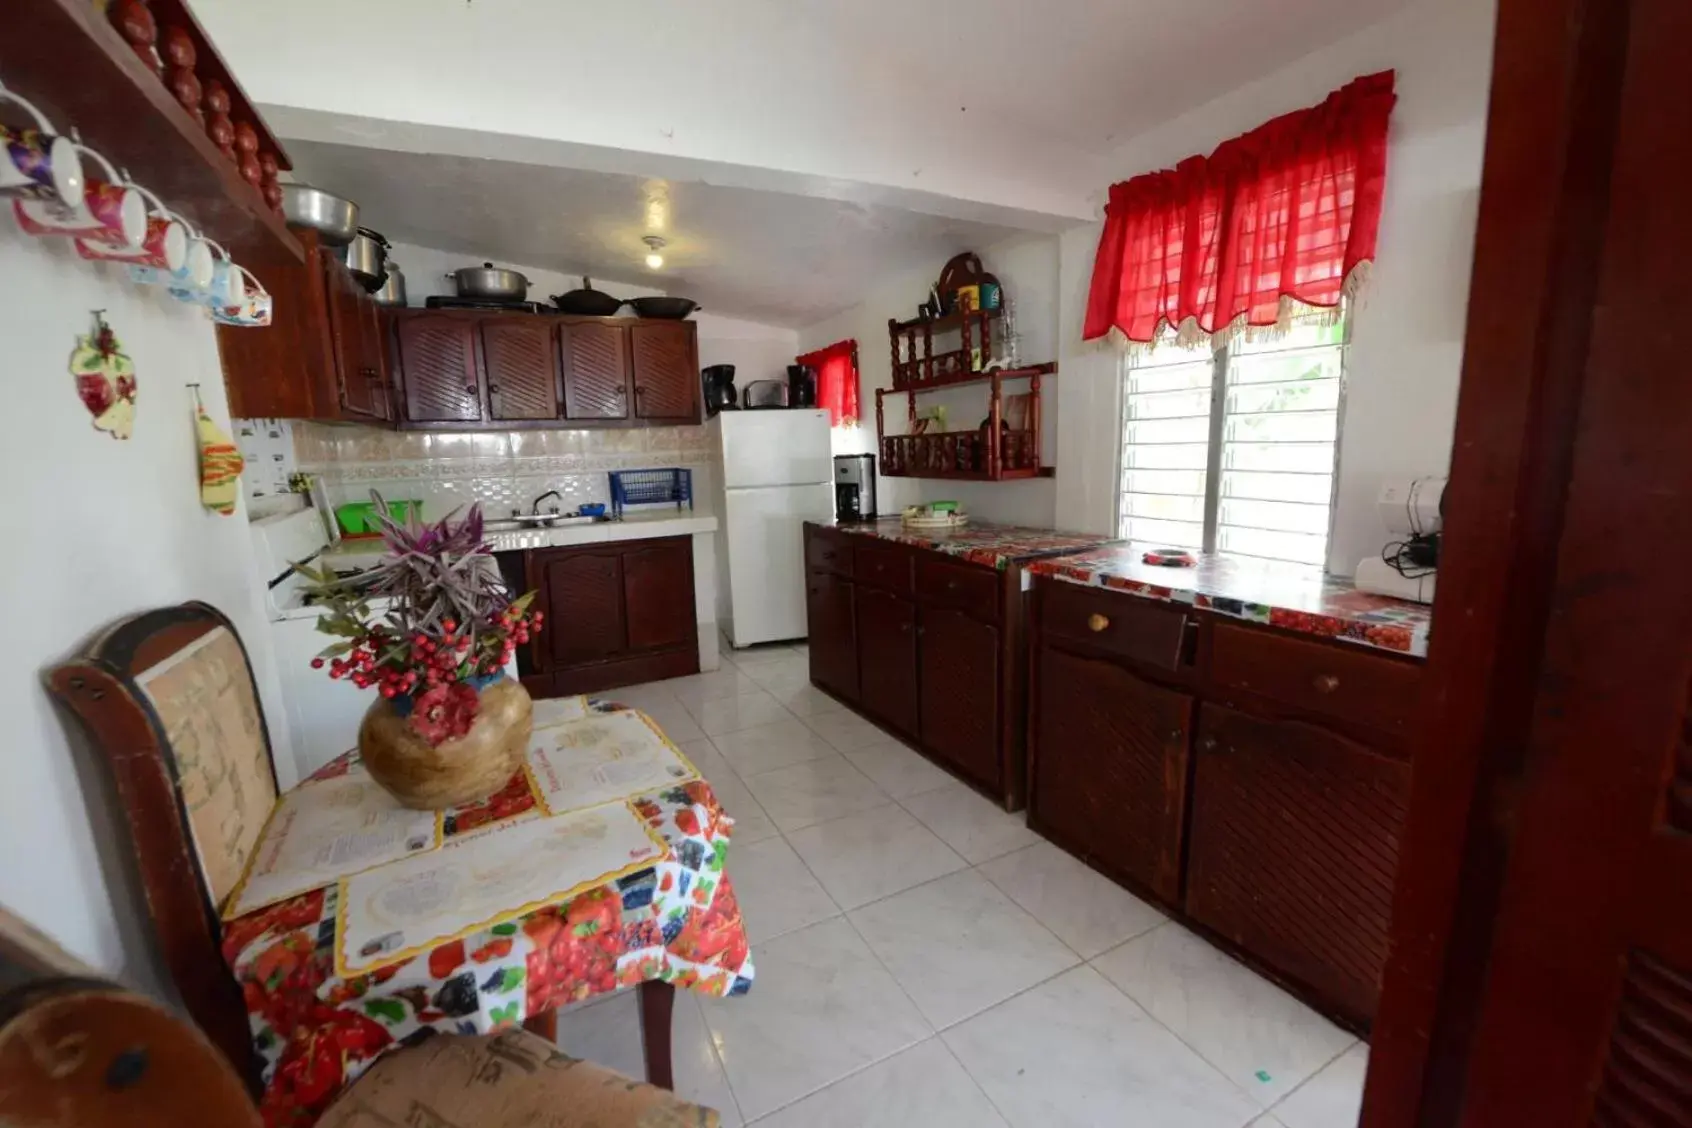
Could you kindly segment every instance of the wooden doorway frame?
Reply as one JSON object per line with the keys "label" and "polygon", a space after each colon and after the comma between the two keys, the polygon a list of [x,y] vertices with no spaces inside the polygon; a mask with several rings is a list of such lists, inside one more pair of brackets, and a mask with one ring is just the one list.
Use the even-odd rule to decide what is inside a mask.
{"label": "wooden doorway frame", "polygon": [[1589,373],[1589,353],[1610,209],[1612,160],[1618,135],[1633,3],[1589,0],[1499,0],[1484,168],[1445,528],[1448,550],[1442,558],[1409,813],[1395,898],[1392,940],[1360,1123],[1366,1128],[1444,1128],[1461,1120],[1532,726],[1536,699],[1542,691],[1566,503]]}

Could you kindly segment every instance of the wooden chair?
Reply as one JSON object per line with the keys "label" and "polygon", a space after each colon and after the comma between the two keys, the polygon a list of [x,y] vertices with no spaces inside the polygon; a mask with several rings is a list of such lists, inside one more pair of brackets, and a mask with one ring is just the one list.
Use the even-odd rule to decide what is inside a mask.
{"label": "wooden chair", "polygon": [[[246,650],[231,621],[209,604],[194,602],[143,613],[116,624],[95,640],[84,657],[49,671],[48,685],[82,719],[111,768],[130,833],[158,943],[188,1013],[256,1094],[261,1075],[241,991],[221,954],[220,906],[241,876],[278,795],[271,743]],[[639,989],[648,1079],[662,1088],[672,1088],[670,1037],[673,991],[667,983],[648,982]],[[524,1026],[550,1041],[556,1036],[556,1011],[532,1017]]]}
{"label": "wooden chair", "polygon": [[[148,999],[94,976],[43,936],[0,908],[0,1123],[46,1128],[259,1128],[261,1121],[241,1078],[204,1034]],[[348,1089],[317,1121],[317,1128],[390,1128],[401,1123],[456,1128],[516,1128],[541,1123],[588,1128],[718,1128],[718,1114],[596,1066],[569,1058],[533,1033],[516,1030],[480,1037],[441,1035],[387,1055]]]}

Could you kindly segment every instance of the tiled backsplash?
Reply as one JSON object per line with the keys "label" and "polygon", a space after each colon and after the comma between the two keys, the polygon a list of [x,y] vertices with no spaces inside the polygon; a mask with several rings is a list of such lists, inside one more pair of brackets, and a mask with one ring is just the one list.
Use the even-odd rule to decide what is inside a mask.
{"label": "tiled backsplash", "polygon": [[331,505],[367,499],[373,486],[390,499],[423,499],[426,516],[436,517],[457,506],[480,500],[491,515],[526,507],[548,489],[562,494],[561,509],[572,509],[583,503],[610,502],[607,471],[681,466],[693,471],[694,510],[709,511],[714,470],[707,430],[703,426],[641,429],[492,431],[469,433],[393,432],[364,427],[302,423],[292,425],[298,470],[322,477]]}

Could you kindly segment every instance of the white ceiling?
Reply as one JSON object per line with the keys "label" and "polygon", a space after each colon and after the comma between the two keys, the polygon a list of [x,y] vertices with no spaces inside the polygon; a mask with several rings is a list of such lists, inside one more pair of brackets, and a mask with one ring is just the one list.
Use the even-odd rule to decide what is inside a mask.
{"label": "white ceiling", "polygon": [[[1022,230],[1053,231],[1096,215],[1107,184],[1137,171],[1111,159],[1133,137],[1407,6],[1412,0],[1010,0],[648,0],[640,4],[553,0],[298,0],[285,4],[196,0],[195,11],[269,123],[285,139],[301,176],[360,197],[371,223],[396,238],[497,258],[625,276],[638,244],[642,181],[658,176],[672,185],[675,286],[726,312],[795,325],[853,303],[865,278]],[[1206,150],[1222,138],[1193,137],[1193,151]],[[1264,117],[1296,107],[1265,106]]]}
{"label": "white ceiling", "polygon": [[[300,178],[358,201],[362,223],[399,242],[464,253],[466,265],[487,259],[639,283],[700,301],[708,311],[794,328],[807,325],[857,304],[877,277],[927,264],[935,270],[957,252],[985,246],[1019,233],[1013,228],[802,195],[471,158],[297,141],[289,146]],[[642,236],[653,229],[665,236],[663,269],[646,269]],[[924,295],[912,294],[912,312]]]}

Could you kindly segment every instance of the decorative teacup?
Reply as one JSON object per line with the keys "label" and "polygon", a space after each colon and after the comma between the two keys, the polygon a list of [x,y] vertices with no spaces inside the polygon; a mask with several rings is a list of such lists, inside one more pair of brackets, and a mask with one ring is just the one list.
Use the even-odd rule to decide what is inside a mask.
{"label": "decorative teacup", "polygon": [[43,115],[26,100],[0,87],[0,102],[9,102],[22,108],[35,123],[33,127],[0,126],[0,196],[48,200],[73,204],[81,199],[84,188],[79,154],[75,142],[69,137],[55,135]]}
{"label": "decorative teacup", "polygon": [[106,168],[107,179],[86,177],[81,198],[71,202],[48,198],[14,199],[13,207],[21,229],[32,235],[60,235],[75,236],[93,243],[120,248],[139,247],[147,232],[147,207],[142,192],[119,176],[116,170],[97,153],[84,147],[79,147]]}
{"label": "decorative teacup", "polygon": [[[226,306],[211,306],[212,317],[221,324],[245,327],[262,327],[271,325],[273,314],[273,297],[261,289],[255,292],[249,292],[239,304]],[[254,286],[258,284],[255,277]]]}

